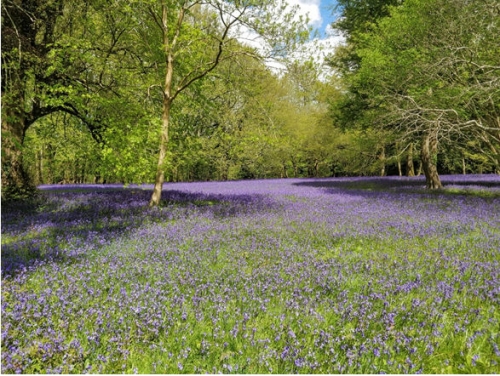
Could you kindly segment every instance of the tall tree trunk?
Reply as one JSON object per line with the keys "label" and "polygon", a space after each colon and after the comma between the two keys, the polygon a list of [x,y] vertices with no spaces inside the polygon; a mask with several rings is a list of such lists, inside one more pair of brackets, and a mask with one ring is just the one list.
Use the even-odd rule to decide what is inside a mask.
{"label": "tall tree trunk", "polygon": [[420,176],[422,173],[422,162],[420,159],[417,171],[417,174],[415,175]]}
{"label": "tall tree trunk", "polygon": [[441,189],[442,185],[438,173],[435,159],[437,155],[437,138],[435,132],[428,131],[424,136],[422,141],[421,152],[421,158],[422,166],[426,179],[426,184],[428,189]]}
{"label": "tall tree trunk", "polygon": [[408,177],[412,177],[415,176],[414,164],[413,159],[413,143],[410,143],[408,151],[406,169],[406,173]]}
{"label": "tall tree trunk", "polygon": [[[491,151],[491,155],[490,159],[492,159],[495,166],[495,172],[496,174],[500,174],[500,154],[496,147],[495,147],[487,137],[485,139],[483,136],[483,140],[486,142],[489,147]],[[499,117],[497,122],[499,127],[500,127],[500,119]],[[497,138],[496,136],[495,138],[500,139],[500,131]]]}
{"label": "tall tree trunk", "polygon": [[43,169],[43,146],[41,146],[40,149],[37,154],[38,154],[38,164],[37,168],[38,174],[38,183],[40,184],[44,184]]}
{"label": "tall tree trunk", "polygon": [[[152,196],[149,203],[150,207],[160,205],[162,188],[164,181],[164,164],[167,153],[169,138],[169,131],[170,113],[172,105],[176,95],[172,93],[172,89],[174,73],[174,52],[177,39],[179,35],[184,16],[184,8],[179,13],[177,27],[175,30],[173,40],[169,40],[168,15],[168,9],[167,4],[162,3],[162,28],[164,53],[166,64],[163,99],[162,124],[160,139],[160,144],[155,184]],[[176,90],[178,95],[179,89]]]}
{"label": "tall tree trunk", "polygon": [[379,159],[381,163],[380,176],[386,176],[386,163],[385,152],[385,148],[384,145],[381,149],[381,152],[379,156]]}
{"label": "tall tree trunk", "polygon": [[286,164],[284,161],[282,164],[281,178],[288,178],[288,176]]}
{"label": "tall tree trunk", "polygon": [[402,167],[400,155],[400,147],[399,143],[396,143],[397,162],[398,171],[398,174],[401,178],[402,174]]}
{"label": "tall tree trunk", "polygon": [[150,207],[157,206],[160,204],[161,198],[162,188],[164,181],[164,164],[166,157],[168,148],[169,134],[170,111],[172,102],[166,95],[163,103],[162,124],[160,139],[160,144],[157,167],[154,190],[151,198],[149,204]]}
{"label": "tall tree trunk", "polygon": [[21,105],[13,106],[9,103],[3,103],[2,126],[1,125],[2,141],[2,155],[1,162],[2,170],[1,175],[2,199],[23,198],[32,195],[36,189],[33,183],[24,169],[23,164],[22,148],[27,127],[25,125],[26,121],[23,115]]}

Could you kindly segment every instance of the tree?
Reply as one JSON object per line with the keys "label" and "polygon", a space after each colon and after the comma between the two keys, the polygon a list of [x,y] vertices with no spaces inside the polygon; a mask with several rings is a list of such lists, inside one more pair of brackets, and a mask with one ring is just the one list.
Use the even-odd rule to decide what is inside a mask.
{"label": "tree", "polygon": [[2,5],[2,138],[2,197],[16,196],[29,194],[34,188],[23,168],[21,147],[24,141],[25,132],[31,124],[45,114],[40,99],[32,88],[33,82],[43,77],[44,81],[50,81],[53,77],[45,77],[44,66],[48,52],[48,45],[54,43],[55,35],[55,20],[62,14],[62,1],[56,1],[45,5],[32,1],[24,1],[20,5],[13,1],[4,1]]}
{"label": "tree", "polygon": [[497,36],[500,30],[498,10],[493,1],[486,0],[473,3],[465,0],[406,0],[401,6],[389,8],[390,16],[381,19],[369,32],[359,35],[356,52],[360,59],[359,67],[348,76],[350,98],[339,111],[344,115],[350,104],[357,104],[359,112],[355,114],[354,121],[372,124],[379,129],[391,130],[400,144],[411,143],[420,139],[422,168],[425,173],[428,189],[440,188],[441,184],[437,171],[438,144],[467,140],[482,134],[497,151],[499,128],[498,120],[499,80],[500,68],[495,57],[499,51]]}
{"label": "tree", "polygon": [[96,141],[103,142],[103,132],[107,125],[108,109],[124,101],[114,101],[119,95],[115,89],[119,86],[115,74],[121,65],[128,61],[127,48],[121,43],[129,25],[122,23],[123,18],[114,3],[58,0],[7,0],[2,2],[2,198],[25,196],[34,191],[34,184],[23,169],[23,145],[27,130],[37,121],[48,115],[60,112],[73,116],[88,129]]}
{"label": "tree", "polygon": [[336,48],[335,53],[327,62],[341,74],[348,74],[359,67],[360,59],[356,51],[360,46],[360,35],[371,32],[380,19],[389,16],[390,12],[390,7],[402,4],[404,0],[337,0],[335,5],[331,11],[340,11],[341,16],[331,25],[345,37],[346,43]]}
{"label": "tree", "polygon": [[74,117],[62,112],[56,112],[41,119],[31,126],[26,135],[23,150],[23,163],[31,181],[37,184],[76,183],[95,182],[96,178],[101,175],[102,157],[99,144],[93,140],[87,128]]}
{"label": "tree", "polygon": [[149,54],[156,62],[165,68],[162,87],[163,98],[160,139],[154,190],[149,205],[154,206],[159,205],[164,177],[164,167],[168,150],[172,107],[179,95],[194,83],[212,73],[221,62],[242,54],[251,54],[258,56],[257,51],[241,45],[237,40],[237,34],[244,32],[248,35],[260,35],[268,46],[270,54],[283,56],[292,45],[305,40],[309,31],[303,26],[304,20],[296,17],[295,9],[288,10],[286,2],[278,0],[253,0],[229,2],[218,0],[203,2],[199,0],[183,0],[163,1],[135,2],[131,5],[139,20],[148,31],[155,25],[158,39],[153,41],[150,35],[139,36],[145,47],[155,52],[161,47],[161,55]]}

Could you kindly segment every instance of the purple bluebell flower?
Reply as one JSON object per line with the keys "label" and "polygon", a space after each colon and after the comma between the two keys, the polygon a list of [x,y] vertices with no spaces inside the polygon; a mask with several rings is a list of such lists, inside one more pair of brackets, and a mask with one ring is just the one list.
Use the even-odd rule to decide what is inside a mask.
{"label": "purple bluebell flower", "polygon": [[[227,372],[221,365],[231,363],[232,371],[238,371],[234,359],[246,359],[245,371],[265,372],[294,370],[313,373],[366,372],[367,357],[373,359],[373,372],[381,371],[380,357],[384,357],[384,370],[391,373],[463,367],[469,347],[482,356],[471,360],[478,365],[500,354],[492,328],[498,327],[497,308],[500,301],[498,257],[500,210],[499,199],[413,192],[423,177],[408,179],[388,178],[297,179],[198,183],[166,183],[164,211],[147,209],[148,191],[129,191],[120,187],[68,189],[45,187],[41,193],[51,210],[2,210],[2,371],[28,373],[33,361],[42,364],[40,372],[54,371],[58,366],[70,372],[126,372],[139,345],[160,372],[173,365],[180,372],[189,368],[206,372]],[[436,357],[437,346],[450,330],[462,347],[447,359]],[[385,189],[369,191],[345,187],[369,182],[379,184]],[[451,184],[468,182],[469,177],[443,177]],[[500,183],[500,178],[476,176],[477,182]],[[222,357],[220,364],[203,366],[201,362]]]}
{"label": "purple bluebell flower", "polygon": [[305,364],[305,363],[303,358],[296,358],[294,362],[295,366],[301,368],[299,367],[303,367]]}

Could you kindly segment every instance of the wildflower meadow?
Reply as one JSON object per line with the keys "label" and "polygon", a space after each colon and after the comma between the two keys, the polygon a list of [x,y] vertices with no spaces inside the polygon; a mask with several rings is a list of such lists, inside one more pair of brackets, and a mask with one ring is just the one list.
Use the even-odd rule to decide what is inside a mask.
{"label": "wildflower meadow", "polygon": [[426,190],[424,177],[289,179],[165,184],[161,207],[147,208],[152,186],[141,185],[80,185],[42,186],[36,200],[2,205],[2,252],[1,373],[500,373],[500,175],[442,176],[446,189],[435,192]]}

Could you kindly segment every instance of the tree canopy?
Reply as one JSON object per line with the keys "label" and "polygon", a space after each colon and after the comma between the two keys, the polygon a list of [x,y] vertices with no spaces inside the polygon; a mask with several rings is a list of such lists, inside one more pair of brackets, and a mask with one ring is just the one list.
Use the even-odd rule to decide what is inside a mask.
{"label": "tree canopy", "polygon": [[[498,173],[499,97],[500,73],[498,63],[498,34],[500,25],[499,10],[494,1],[481,1],[472,3],[464,0],[407,0],[384,8],[387,15],[371,22],[370,26],[347,23],[346,27],[354,40],[346,45],[356,52],[357,64],[353,66],[342,49],[331,60],[344,68],[343,73],[347,87],[347,94],[335,106],[337,120],[347,126],[371,127],[390,132],[401,145],[420,142],[422,164],[429,188],[441,188],[437,173],[436,158],[439,144],[446,148],[466,147],[470,154],[474,150],[486,156],[490,164]],[[345,20],[340,22],[341,26],[346,24]]]}
{"label": "tree canopy", "polygon": [[156,187],[149,205],[160,204],[162,181],[243,179],[247,178],[395,174],[425,174],[428,188],[441,188],[439,172],[500,172],[500,77],[499,54],[500,11],[495,0],[468,1],[464,0],[338,0],[337,10],[341,15],[333,25],[344,37],[346,42],[332,50],[327,62],[335,74],[328,77],[321,73],[324,67],[312,58],[293,59],[295,49],[311,39],[308,22],[283,0],[214,1],[180,0],[115,0],[71,1],[7,0],[2,3],[2,198],[25,197],[40,183],[98,182],[155,183]]}

